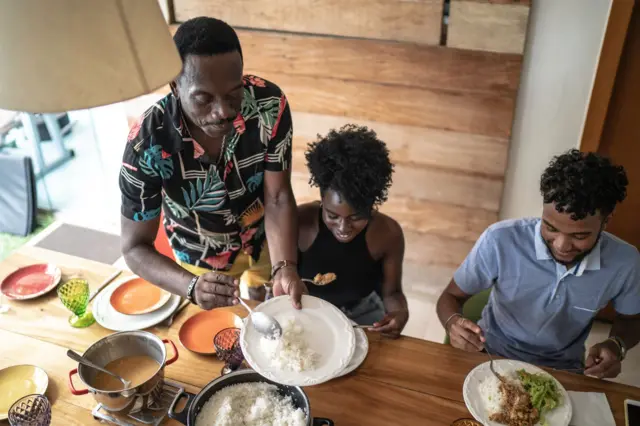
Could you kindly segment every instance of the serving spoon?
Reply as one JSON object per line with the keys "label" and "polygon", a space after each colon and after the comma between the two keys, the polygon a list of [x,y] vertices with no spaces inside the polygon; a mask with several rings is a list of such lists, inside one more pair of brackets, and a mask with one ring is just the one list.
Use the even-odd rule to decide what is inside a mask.
{"label": "serving spoon", "polygon": [[249,312],[253,326],[259,333],[268,338],[274,340],[279,339],[282,335],[282,328],[278,321],[273,317],[262,312],[256,312],[249,307],[240,297],[237,298],[244,308]]}
{"label": "serving spoon", "polygon": [[109,375],[121,381],[124,386],[124,389],[129,389],[131,382],[103,368],[96,365],[79,354],[71,350],[67,350],[67,356],[73,360],[79,363]]}

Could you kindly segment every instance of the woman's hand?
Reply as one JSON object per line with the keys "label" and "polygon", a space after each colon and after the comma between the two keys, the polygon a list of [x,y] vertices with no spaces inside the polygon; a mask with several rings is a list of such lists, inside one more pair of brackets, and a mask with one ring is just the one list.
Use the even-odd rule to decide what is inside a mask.
{"label": "woman's hand", "polygon": [[409,317],[409,314],[407,310],[398,310],[400,311],[390,312],[385,315],[382,320],[373,324],[374,327],[368,330],[382,333],[385,337],[394,338],[394,339],[399,337],[407,322]]}
{"label": "woman's hand", "polygon": [[294,308],[298,309],[302,309],[301,300],[302,294],[308,293],[307,288],[301,280],[296,270],[292,267],[287,266],[280,269],[273,278],[273,290],[274,296],[278,296],[286,294],[290,296]]}

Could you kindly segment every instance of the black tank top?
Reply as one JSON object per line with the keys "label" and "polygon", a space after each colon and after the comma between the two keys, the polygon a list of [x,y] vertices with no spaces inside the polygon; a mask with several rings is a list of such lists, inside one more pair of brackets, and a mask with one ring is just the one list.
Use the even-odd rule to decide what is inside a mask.
{"label": "black tank top", "polygon": [[298,251],[298,270],[300,277],[313,280],[316,274],[335,273],[337,277],[335,281],[323,286],[306,283],[310,294],[323,299],[340,308],[350,309],[357,304],[360,300],[381,288],[383,274],[382,267],[382,261],[375,261],[372,257],[367,246],[366,237],[368,226],[359,233],[351,242],[345,243],[339,242],[327,227],[322,219],[322,211],[320,210],[318,218],[318,234],[309,248],[304,252]]}

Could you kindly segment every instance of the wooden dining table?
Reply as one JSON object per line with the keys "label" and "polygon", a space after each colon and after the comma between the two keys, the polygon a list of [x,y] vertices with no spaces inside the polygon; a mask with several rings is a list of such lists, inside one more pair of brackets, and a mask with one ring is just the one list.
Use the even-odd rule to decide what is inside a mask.
{"label": "wooden dining table", "polygon": [[[367,359],[355,372],[321,385],[303,388],[309,397],[313,416],[330,418],[338,425],[376,426],[403,425],[449,425],[457,419],[472,417],[464,404],[462,392],[464,379],[473,368],[487,361],[485,354],[464,352],[442,344],[406,337],[395,340],[386,339],[374,333],[368,333],[370,345]],[[73,396],[68,388],[68,373],[78,365],[65,356],[67,348],[82,352],[95,342],[113,332],[96,324],[84,329],[74,329],[68,323],[69,313],[53,293],[31,301],[10,301],[11,311],[0,316],[0,369],[13,365],[28,364],[39,366],[47,372],[50,382],[46,395],[52,403],[52,425],[68,426],[99,424],[90,414],[96,403],[91,395]],[[201,310],[192,305],[179,314],[171,326],[157,326],[147,330],[164,339],[170,339],[178,346],[179,360],[166,368],[166,378],[183,386],[186,391],[194,393],[219,376],[222,365],[214,356],[204,356],[190,352],[179,344],[178,332],[184,321]],[[72,276],[84,276],[94,290],[116,270],[112,266],[32,246],[24,246],[0,263],[0,280],[21,266],[37,263],[54,263],[62,270],[63,280]],[[624,399],[640,399],[640,388],[633,387],[565,372],[550,371],[567,390],[605,393],[618,426],[624,426]],[[239,315],[247,315],[241,307],[229,307]],[[168,420],[165,424],[174,425],[178,422]]]}

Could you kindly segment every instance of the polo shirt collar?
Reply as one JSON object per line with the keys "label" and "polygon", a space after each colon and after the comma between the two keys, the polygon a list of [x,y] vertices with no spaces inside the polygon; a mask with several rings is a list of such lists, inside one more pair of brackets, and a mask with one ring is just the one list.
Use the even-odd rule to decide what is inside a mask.
{"label": "polo shirt collar", "polygon": [[[581,276],[585,270],[600,270],[601,266],[601,243],[602,239],[600,238],[593,250],[574,267],[573,267],[570,272],[577,276]],[[539,219],[535,227],[535,238],[534,240],[536,256],[536,260],[553,260],[548,248],[541,235],[541,228],[542,220]]]}

